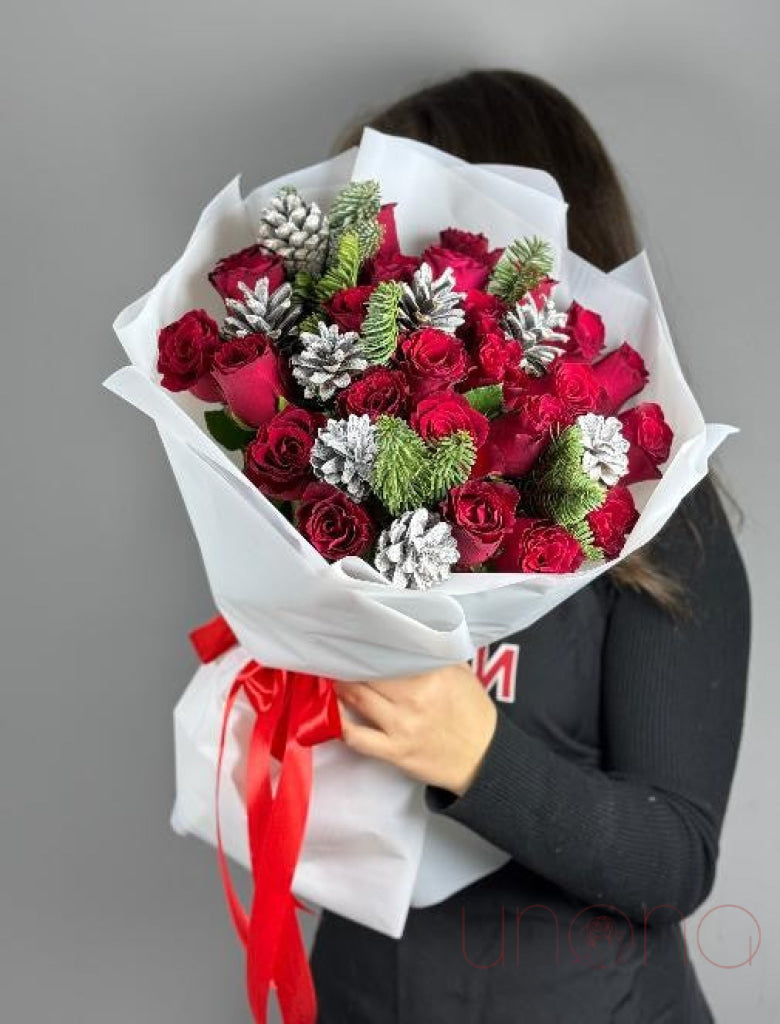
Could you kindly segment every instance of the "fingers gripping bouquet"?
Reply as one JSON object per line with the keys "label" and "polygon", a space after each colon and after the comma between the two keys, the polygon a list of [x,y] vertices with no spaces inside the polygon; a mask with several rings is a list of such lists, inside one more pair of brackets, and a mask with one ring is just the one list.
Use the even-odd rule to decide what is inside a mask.
{"label": "fingers gripping bouquet", "polygon": [[606,356],[602,314],[558,293],[551,242],[539,237],[518,238],[504,248],[492,248],[486,235],[449,226],[419,255],[400,251],[393,204],[382,204],[378,180],[352,181],[337,193],[326,215],[291,186],[282,187],[260,213],[256,244],[222,258],[207,276],[225,303],[221,325],[203,309],[190,310],[159,331],[157,364],[163,387],[222,405],[205,413],[205,423],[219,444],[242,453],[244,473],[328,562],[361,556],[395,587],[424,590],[442,583],[452,571],[573,572],[584,563],[617,556],[639,515],[628,484],[659,477],[674,437],[658,402],[641,402],[621,413],[622,406],[643,388],[649,375],[641,355],[627,340]]}
{"label": "fingers gripping bouquet", "polygon": [[[248,951],[249,998],[257,1019],[264,1019],[266,990],[275,985],[287,1020],[311,1020],[312,998],[290,892],[397,938],[410,908],[437,902],[506,862],[506,854],[444,816],[427,814],[420,786],[384,762],[360,757],[339,741],[338,714],[328,680],[402,676],[470,659],[480,647],[523,629],[654,536],[706,471],[709,454],[733,428],[706,425],[682,374],[644,254],[606,275],[566,249],[566,206],[553,179],[534,169],[469,164],[423,144],[366,130],[358,148],[242,195],[233,181],[205,209],[179,261],[114,323],[132,364],[113,375],[107,385],[154,419],[195,529],[219,618],[194,636],[203,662],[175,712],[177,792],[173,827],[217,844],[233,918]],[[256,886],[252,915],[245,915],[231,889],[223,851],[252,869]]]}

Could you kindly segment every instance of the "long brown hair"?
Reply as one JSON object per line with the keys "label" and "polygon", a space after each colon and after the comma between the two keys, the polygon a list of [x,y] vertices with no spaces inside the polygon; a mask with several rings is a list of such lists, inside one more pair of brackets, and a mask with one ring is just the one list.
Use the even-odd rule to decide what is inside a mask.
{"label": "long brown hair", "polygon": [[[615,167],[590,122],[564,94],[536,76],[509,70],[475,70],[415,92],[349,128],[338,141],[334,151],[340,151],[358,143],[364,126],[426,142],[470,162],[515,164],[546,170],[558,181],[568,205],[568,239],[571,250],[606,272],[636,255],[640,248],[632,216]],[[680,583],[657,567],[647,549],[643,549],[619,563],[610,573],[617,584],[645,592],[671,613],[681,609]]]}

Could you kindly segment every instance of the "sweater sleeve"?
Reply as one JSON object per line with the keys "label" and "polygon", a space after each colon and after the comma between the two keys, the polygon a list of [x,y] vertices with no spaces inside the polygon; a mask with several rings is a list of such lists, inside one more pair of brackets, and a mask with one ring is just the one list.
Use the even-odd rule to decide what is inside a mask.
{"label": "sweater sleeve", "polygon": [[712,484],[707,479],[692,492],[653,545],[654,560],[684,584],[687,615],[677,622],[645,594],[604,583],[611,591],[611,608],[602,661],[602,764],[598,770],[578,765],[523,730],[500,709],[495,731],[472,785],[459,797],[436,787],[426,786],[428,808],[456,819],[510,854],[513,859],[588,903],[609,903],[637,922],[655,908],[650,924],[686,917],[706,898],[713,884],[721,829],[741,736],[745,696],[750,626],[749,595],[744,568],[726,517]]}

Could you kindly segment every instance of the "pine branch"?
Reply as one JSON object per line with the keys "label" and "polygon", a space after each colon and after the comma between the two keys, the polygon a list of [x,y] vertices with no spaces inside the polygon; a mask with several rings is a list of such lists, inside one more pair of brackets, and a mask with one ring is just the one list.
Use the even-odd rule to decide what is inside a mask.
{"label": "pine branch", "polygon": [[476,458],[476,447],[471,433],[467,431],[458,431],[436,442],[429,460],[428,475],[428,493],[427,498],[429,502],[437,502],[444,498],[451,489],[467,480]]}
{"label": "pine branch", "polygon": [[554,264],[552,247],[545,239],[536,236],[517,239],[507,246],[494,269],[487,286],[488,292],[497,295],[506,305],[512,305],[550,273]]}
{"label": "pine branch", "polygon": [[582,469],[583,445],[578,427],[568,427],[553,439],[528,478],[523,492],[524,502],[532,513],[544,516],[568,528],[584,520],[586,515],[602,504],[606,493],[604,486],[591,479]]}
{"label": "pine branch", "polygon": [[360,265],[360,246],[357,234],[351,230],[345,230],[339,239],[331,262],[325,272],[317,281],[314,287],[316,298],[323,303],[328,301],[337,291],[356,286]]}
{"label": "pine branch", "polygon": [[376,423],[377,452],[371,482],[372,489],[392,515],[413,509],[423,504],[428,451],[422,438],[400,418],[380,415]]}
{"label": "pine branch", "polygon": [[378,284],[369,297],[366,316],[363,321],[361,339],[364,355],[370,364],[386,364],[396,351],[398,335],[397,315],[402,292],[400,284],[393,281],[385,281]]}
{"label": "pine branch", "polygon": [[368,179],[350,183],[338,192],[329,210],[329,220],[331,229],[338,232],[360,220],[368,220],[375,219],[380,209],[380,186],[378,180]]}
{"label": "pine branch", "polygon": [[572,524],[568,527],[569,532],[573,535],[580,545],[587,560],[592,561],[600,561],[603,557],[603,552],[595,545],[592,531],[586,519],[580,522]]}

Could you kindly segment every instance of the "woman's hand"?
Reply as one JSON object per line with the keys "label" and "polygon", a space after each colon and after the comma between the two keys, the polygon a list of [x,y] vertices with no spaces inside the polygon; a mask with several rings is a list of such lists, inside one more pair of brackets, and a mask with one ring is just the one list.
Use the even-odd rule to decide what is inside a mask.
{"label": "woman's hand", "polygon": [[336,682],[336,690],[341,707],[358,715],[362,723],[342,713],[343,736],[345,744],[358,753],[388,761],[422,782],[444,788],[457,795],[463,794],[472,782],[495,729],[497,709],[477,678],[466,663],[412,676],[362,682]]}

